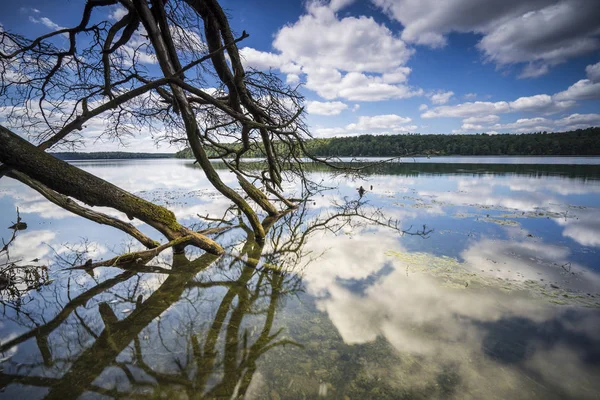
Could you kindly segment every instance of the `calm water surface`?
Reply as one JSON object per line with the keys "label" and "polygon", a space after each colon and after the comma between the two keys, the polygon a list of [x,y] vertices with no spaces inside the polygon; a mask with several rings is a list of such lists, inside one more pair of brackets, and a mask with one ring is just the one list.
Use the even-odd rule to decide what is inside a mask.
{"label": "calm water surface", "polygon": [[[333,188],[312,198],[305,206],[273,223],[265,246],[258,246],[247,231],[237,226],[216,238],[228,251],[220,259],[189,249],[185,255],[164,254],[143,269],[98,268],[93,274],[64,268],[141,248],[120,231],[86,221],[49,203],[36,192],[9,178],[0,179],[0,225],[4,241],[9,241],[17,207],[28,228],[19,232],[9,251],[10,259],[49,267],[51,283],[17,298],[2,290],[0,329],[0,398],[100,398],[395,399],[598,399],[600,394],[600,158],[594,158],[460,158],[378,166],[355,179],[333,175],[321,169],[312,171],[309,177]],[[225,216],[233,226],[240,222],[190,161],[177,160],[80,161],[74,164],[145,198],[169,207],[184,224],[205,228],[200,216]],[[142,232],[158,238],[150,227],[133,221]],[[298,196],[298,185],[289,181],[284,188]],[[223,179],[234,186],[235,176],[222,170]],[[361,200],[357,194],[359,185],[368,190]],[[115,211],[96,209],[124,219]]]}

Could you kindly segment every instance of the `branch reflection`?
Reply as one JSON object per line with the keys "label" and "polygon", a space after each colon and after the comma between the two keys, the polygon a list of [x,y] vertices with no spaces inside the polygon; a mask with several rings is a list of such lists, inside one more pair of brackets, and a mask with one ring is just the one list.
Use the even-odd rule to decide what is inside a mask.
{"label": "branch reflection", "polygon": [[[0,352],[5,358],[0,376],[0,388],[8,395],[12,389],[31,398],[42,397],[50,399],[76,398],[87,392],[116,397],[170,397],[184,393],[190,398],[240,398],[247,392],[261,356],[279,346],[303,346],[285,337],[284,329],[277,326],[276,313],[287,297],[302,292],[301,275],[304,264],[312,258],[303,249],[309,235],[322,230],[337,231],[357,222],[357,217],[368,223],[376,222],[379,214],[362,212],[364,203],[350,201],[325,217],[310,217],[306,207],[278,217],[267,217],[262,222],[268,238],[262,244],[255,239],[253,230],[238,219],[234,235],[230,231],[227,255],[220,258],[207,253],[191,260],[189,255],[174,252],[167,267],[129,264],[124,271],[106,279],[93,278],[94,285],[81,285],[82,273],[76,271],[54,288],[53,298],[44,297],[16,310],[9,310],[9,303],[4,303],[5,318],[21,327],[22,333],[0,343]],[[378,223],[399,230],[398,224],[383,220]],[[220,236],[224,233],[214,228],[223,221],[209,222]],[[21,354],[18,362],[10,359],[18,349]]]}

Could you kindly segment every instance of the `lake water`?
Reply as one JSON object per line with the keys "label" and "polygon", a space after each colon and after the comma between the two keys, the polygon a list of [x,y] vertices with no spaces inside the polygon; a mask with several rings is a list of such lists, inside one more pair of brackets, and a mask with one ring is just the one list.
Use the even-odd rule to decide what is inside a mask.
{"label": "lake water", "polygon": [[[273,224],[264,247],[257,245],[243,227],[234,227],[216,238],[228,251],[219,259],[189,248],[184,256],[165,253],[144,268],[99,268],[92,274],[64,269],[92,258],[95,262],[141,247],[118,230],[86,221],[49,203],[36,192],[9,178],[0,179],[0,225],[4,242],[9,242],[17,208],[28,228],[19,232],[9,248],[10,261],[48,266],[50,282],[18,297],[2,289],[0,331],[0,398],[100,398],[394,399],[598,399],[600,390],[600,158],[475,158],[413,159],[377,167],[354,178],[335,176],[321,168],[311,168],[310,178],[331,187]],[[173,209],[181,222],[199,229],[208,227],[199,216],[225,217],[233,227],[240,223],[236,213],[211,187],[189,160],[106,160],[73,163],[138,195]],[[159,239],[150,227],[131,221],[143,232]],[[287,182],[284,188],[291,193],[300,189],[295,182]],[[235,177],[222,170],[222,178],[233,186]],[[362,185],[368,191],[360,199],[356,189]],[[115,211],[96,209],[125,219]]]}

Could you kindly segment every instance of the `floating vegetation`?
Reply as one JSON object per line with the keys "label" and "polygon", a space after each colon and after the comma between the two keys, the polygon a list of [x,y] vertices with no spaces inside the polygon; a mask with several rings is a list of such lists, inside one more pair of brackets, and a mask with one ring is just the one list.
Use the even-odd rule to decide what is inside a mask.
{"label": "floating vegetation", "polygon": [[517,221],[509,219],[501,219],[486,217],[487,218],[482,218],[481,221],[485,222],[492,223],[504,226],[510,226],[517,227],[521,224]]}
{"label": "floating vegetation", "polygon": [[529,280],[521,281],[490,276],[486,276],[482,273],[476,272],[468,267],[474,267],[447,256],[438,257],[427,253],[410,252],[386,251],[386,255],[393,257],[405,265],[407,274],[422,273],[440,279],[441,286],[459,290],[470,290],[480,288],[492,289],[507,293],[518,292],[535,299],[544,299],[554,304],[565,305],[577,305],[587,307],[600,308],[600,294],[584,293],[573,292],[554,285],[547,286],[535,280]]}

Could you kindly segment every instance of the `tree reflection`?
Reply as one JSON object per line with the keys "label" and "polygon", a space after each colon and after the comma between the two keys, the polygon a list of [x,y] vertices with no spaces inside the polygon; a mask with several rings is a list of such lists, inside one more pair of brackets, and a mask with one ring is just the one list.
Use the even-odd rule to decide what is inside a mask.
{"label": "tree reflection", "polygon": [[[364,204],[350,201],[324,217],[310,218],[306,206],[296,212],[265,218],[262,223],[268,239],[263,242],[255,240],[254,230],[245,225],[240,214],[237,221],[226,221],[233,228],[228,237],[227,255],[219,257],[206,253],[190,261],[190,255],[174,252],[168,268],[148,265],[149,260],[124,266],[126,271],[104,280],[94,278],[95,284],[74,296],[78,273],[65,280],[66,289],[54,284],[54,299],[41,299],[56,308],[51,319],[47,319],[50,310],[8,310],[5,303],[5,318],[28,330],[0,345],[0,352],[8,357],[20,346],[24,346],[18,361],[6,360],[0,373],[0,388],[4,390],[15,384],[41,388],[40,394],[50,399],[76,398],[87,391],[114,397],[159,397],[185,393],[190,398],[238,398],[245,394],[256,371],[258,358],[277,346],[302,346],[284,337],[276,322],[276,312],[286,297],[302,291],[301,279],[302,263],[309,259],[302,249],[308,236],[319,230],[337,230],[358,223],[357,218],[372,224],[378,214],[363,212]],[[132,302],[133,306],[121,320],[117,314],[119,302]],[[217,227],[224,222],[211,220],[207,229],[223,234]],[[398,225],[389,221],[378,222],[399,230]],[[172,325],[169,314],[176,314]],[[147,286],[157,287],[147,293]]]}

